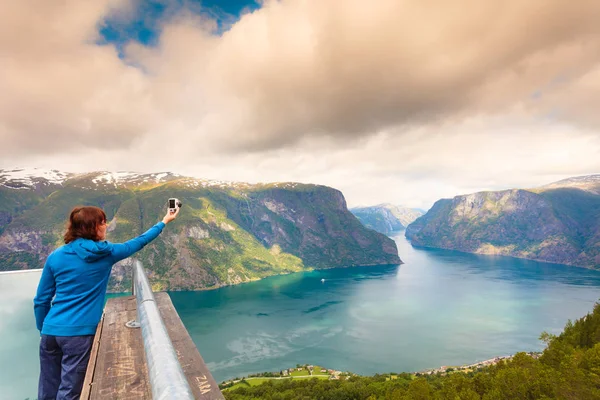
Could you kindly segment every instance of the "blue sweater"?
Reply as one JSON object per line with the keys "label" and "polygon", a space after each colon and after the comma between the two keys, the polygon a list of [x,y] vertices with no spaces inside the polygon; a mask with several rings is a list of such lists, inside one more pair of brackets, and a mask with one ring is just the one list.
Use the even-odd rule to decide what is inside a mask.
{"label": "blue sweater", "polygon": [[102,315],[107,285],[113,264],[134,254],[157,237],[165,226],[164,222],[159,222],[143,234],[122,244],[115,244],[105,241],[94,241],[80,238],[55,250],[47,258],[34,300],[34,310],[37,328],[43,334],[57,336],[69,336],[94,335]]}

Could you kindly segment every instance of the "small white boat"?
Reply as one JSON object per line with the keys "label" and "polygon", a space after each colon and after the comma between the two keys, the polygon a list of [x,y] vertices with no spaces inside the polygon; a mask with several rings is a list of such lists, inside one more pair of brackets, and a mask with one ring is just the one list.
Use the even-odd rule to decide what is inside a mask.
{"label": "small white boat", "polygon": [[321,282],[325,282],[325,281],[324,277],[322,280],[321,278]]}

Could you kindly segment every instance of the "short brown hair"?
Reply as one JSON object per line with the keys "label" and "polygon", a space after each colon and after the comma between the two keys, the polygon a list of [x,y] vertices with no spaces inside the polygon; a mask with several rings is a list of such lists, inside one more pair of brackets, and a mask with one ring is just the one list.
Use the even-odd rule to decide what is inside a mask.
{"label": "short brown hair", "polygon": [[90,239],[96,241],[100,240],[97,230],[98,230],[98,226],[106,222],[106,214],[101,208],[93,206],[78,206],[73,209],[70,214],[66,232],[64,236],[64,241],[66,245],[78,238]]}

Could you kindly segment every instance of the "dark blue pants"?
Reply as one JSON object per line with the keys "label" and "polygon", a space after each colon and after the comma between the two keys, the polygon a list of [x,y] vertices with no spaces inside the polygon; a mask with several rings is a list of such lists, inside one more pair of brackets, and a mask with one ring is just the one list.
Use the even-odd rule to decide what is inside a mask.
{"label": "dark blue pants", "polygon": [[38,391],[38,400],[75,400],[80,398],[82,388],[93,342],[94,336],[92,335],[67,337],[61,336],[42,335],[40,345],[40,364],[41,370]]}

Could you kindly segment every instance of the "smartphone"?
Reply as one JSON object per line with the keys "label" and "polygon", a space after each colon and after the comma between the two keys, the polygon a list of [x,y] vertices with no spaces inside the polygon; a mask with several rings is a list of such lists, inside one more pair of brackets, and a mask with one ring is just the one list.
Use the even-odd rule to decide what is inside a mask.
{"label": "smartphone", "polygon": [[169,211],[175,212],[177,210],[178,202],[176,198],[170,198],[168,201],[168,207]]}

